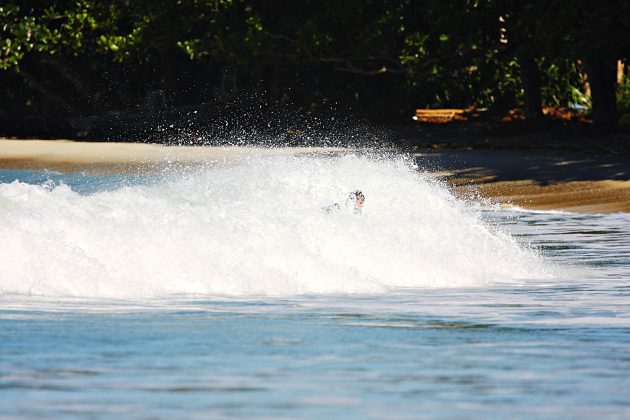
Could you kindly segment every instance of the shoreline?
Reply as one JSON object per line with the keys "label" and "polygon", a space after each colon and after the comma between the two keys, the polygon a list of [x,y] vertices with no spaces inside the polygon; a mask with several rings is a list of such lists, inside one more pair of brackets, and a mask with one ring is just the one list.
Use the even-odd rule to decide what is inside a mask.
{"label": "shoreline", "polygon": [[[311,153],[324,150],[316,147],[292,147],[274,148],[243,146],[176,146],[146,143],[90,142],[80,142],[62,139],[56,140],[17,140],[0,138],[0,169],[11,169],[56,170],[68,172],[79,172],[83,171],[91,173],[125,172],[140,170],[157,170],[174,165],[190,165],[222,162],[254,156],[278,154],[294,154]],[[325,151],[334,152],[349,150],[341,148],[326,148]]]}
{"label": "shoreline", "polygon": [[630,181],[601,180],[597,181],[581,181],[553,184],[541,186],[531,181],[502,181],[478,185],[455,186],[452,189],[455,194],[465,197],[479,195],[489,200],[493,203],[508,207],[513,206],[529,210],[557,210],[578,213],[605,213],[630,212]]}
{"label": "shoreline", "polygon": [[[475,197],[504,206],[512,205],[531,210],[560,210],[581,213],[597,213],[630,212],[630,162],[624,162],[623,157],[612,155],[594,157],[574,152],[550,152],[490,150],[474,150],[460,151],[448,150],[417,152],[413,154],[421,170],[445,182],[456,195],[468,198]],[[68,140],[18,140],[0,139],[0,169],[23,169],[97,173],[158,171],[181,165],[185,166],[234,161],[253,156],[280,154],[298,154],[320,152],[333,153],[354,150],[349,148],[287,147],[277,148],[230,146],[171,146],[141,143],[79,142]]]}

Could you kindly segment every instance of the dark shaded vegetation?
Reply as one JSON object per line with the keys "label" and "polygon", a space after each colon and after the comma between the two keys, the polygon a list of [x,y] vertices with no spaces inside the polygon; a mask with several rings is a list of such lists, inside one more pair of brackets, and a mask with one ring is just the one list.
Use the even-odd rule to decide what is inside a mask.
{"label": "dark shaded vegetation", "polygon": [[[0,134],[16,136],[64,136],[92,139],[142,140],[187,143],[245,142],[265,137],[286,143],[308,143],[311,137],[340,131],[348,138],[367,138],[373,126],[399,127],[399,138],[414,138],[428,130],[410,123],[415,108],[469,108],[480,114],[453,128],[443,137],[467,135],[482,139],[487,131],[494,137],[552,130],[552,139],[581,135],[613,131],[627,123],[630,115],[630,85],[626,65],[630,56],[630,1],[604,1],[424,0],[272,1],[220,0],[20,0],[9,0],[0,7]],[[580,109],[582,117],[566,122],[543,115],[543,107]],[[520,117],[506,124],[504,115],[517,108]],[[427,134],[442,137],[443,128],[435,128]]]}

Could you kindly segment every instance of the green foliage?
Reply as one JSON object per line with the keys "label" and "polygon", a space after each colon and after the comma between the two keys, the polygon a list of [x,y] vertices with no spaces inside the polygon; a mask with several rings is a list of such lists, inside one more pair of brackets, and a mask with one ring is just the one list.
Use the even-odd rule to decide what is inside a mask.
{"label": "green foliage", "polygon": [[35,52],[53,55],[65,52],[77,55],[84,51],[84,42],[89,33],[97,29],[98,24],[93,12],[93,4],[86,0],[81,0],[72,4],[70,8],[62,10],[55,4],[39,10],[27,9],[16,4],[10,4],[0,7],[0,23],[2,27],[2,42],[0,46],[0,69],[18,68],[21,60],[30,52]]}
{"label": "green foliage", "polygon": [[539,62],[542,78],[542,97],[544,105],[553,106],[569,107],[577,105],[587,108],[591,107],[590,99],[584,92],[584,87],[586,83],[583,69],[578,63],[562,58],[557,58],[552,61],[543,57]]}
{"label": "green foliage", "polygon": [[[68,83],[87,94],[104,99],[113,88],[99,88],[93,80],[96,67],[114,73],[123,69],[133,75],[124,90],[131,102],[153,87],[175,90],[186,74],[193,83],[219,83],[223,68],[238,68],[239,85],[260,86],[278,98],[280,92],[301,91],[304,104],[326,99],[349,102],[372,101],[385,109],[393,102],[399,110],[425,106],[453,106],[506,107],[521,104],[525,97],[521,58],[530,56],[537,62],[542,100],[547,105],[591,104],[583,93],[584,69],[576,63],[583,58],[630,57],[625,10],[617,1],[602,7],[586,0],[578,0],[571,8],[556,0],[521,2],[510,0],[423,0],[318,0],[259,2],[249,0],[63,0],[8,0],[0,8],[0,69],[22,71],[29,84],[50,95],[68,88]],[[56,76],[41,80],[52,65]],[[625,92],[620,97],[620,108],[625,97]]]}
{"label": "green foliage", "polygon": [[21,6],[19,2],[0,7],[0,23],[2,30],[2,41],[0,45],[0,69],[18,68],[21,60],[31,51],[46,54],[67,54],[76,56],[99,50],[121,63],[135,55],[142,60],[162,48],[180,47],[193,59],[205,56],[209,45],[217,42],[217,33],[222,29],[217,17],[221,18],[223,12],[234,3],[230,0],[202,1],[185,2],[181,1],[121,0],[102,2],[91,0],[81,0],[72,2],[58,1],[44,8]]}

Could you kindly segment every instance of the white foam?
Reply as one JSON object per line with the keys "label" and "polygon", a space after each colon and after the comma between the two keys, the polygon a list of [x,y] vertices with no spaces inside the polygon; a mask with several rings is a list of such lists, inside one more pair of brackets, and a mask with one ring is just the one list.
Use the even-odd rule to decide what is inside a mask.
{"label": "white foam", "polygon": [[[422,175],[405,158],[381,158],[349,154],[341,156],[281,156],[251,157],[232,165],[213,166],[186,176],[168,176],[156,184],[122,188],[83,196],[63,185],[53,188],[22,183],[0,184],[0,235],[4,244],[0,259],[0,293],[86,297],[156,297],[180,294],[281,295],[313,293],[383,293],[398,287],[481,287],[529,278],[545,278],[550,276],[540,258],[517,244],[513,238],[482,223],[476,210],[453,197],[443,186]],[[352,207],[342,205],[340,211],[326,212],[323,208],[335,202],[343,203],[349,192],[360,188],[367,198],[362,214],[354,214]]]}

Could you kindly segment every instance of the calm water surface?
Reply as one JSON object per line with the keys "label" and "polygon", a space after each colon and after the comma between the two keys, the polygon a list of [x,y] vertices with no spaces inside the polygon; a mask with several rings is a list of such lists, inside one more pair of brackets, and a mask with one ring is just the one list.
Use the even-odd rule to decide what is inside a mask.
{"label": "calm water surface", "polygon": [[[520,242],[539,250],[548,265],[558,266],[559,275],[553,278],[466,288],[393,288],[387,293],[306,294],[295,297],[173,295],[165,298],[116,299],[36,296],[0,293],[0,417],[13,418],[68,417],[195,418],[247,417],[262,418],[390,418],[463,417],[622,418],[630,416],[630,220],[629,214],[597,215],[485,210],[480,214],[485,223],[514,235]],[[88,195],[100,189],[77,177],[81,193]],[[19,177],[36,185],[42,173],[19,173]],[[2,181],[9,184],[16,171],[4,171]],[[118,177],[105,182],[117,189]]]}

